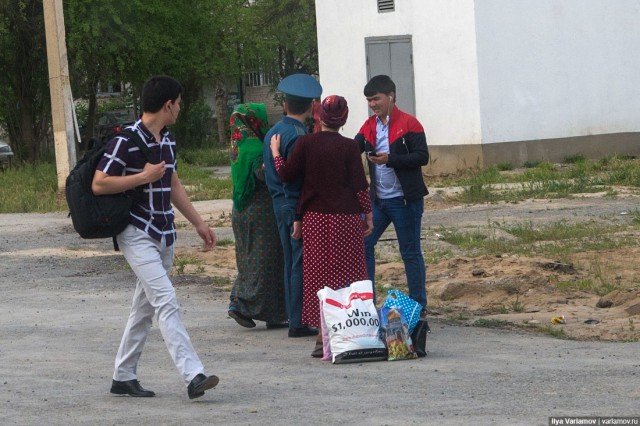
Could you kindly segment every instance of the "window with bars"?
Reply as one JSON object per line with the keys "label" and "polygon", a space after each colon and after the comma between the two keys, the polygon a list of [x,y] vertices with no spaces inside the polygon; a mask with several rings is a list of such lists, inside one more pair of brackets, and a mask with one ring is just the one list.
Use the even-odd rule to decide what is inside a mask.
{"label": "window with bars", "polygon": [[378,11],[380,13],[387,12],[391,12],[395,10],[395,1],[393,0],[379,0],[377,1]]}
{"label": "window with bars", "polygon": [[245,86],[253,87],[273,85],[277,78],[277,73],[273,72],[259,72],[245,72],[243,76]]}

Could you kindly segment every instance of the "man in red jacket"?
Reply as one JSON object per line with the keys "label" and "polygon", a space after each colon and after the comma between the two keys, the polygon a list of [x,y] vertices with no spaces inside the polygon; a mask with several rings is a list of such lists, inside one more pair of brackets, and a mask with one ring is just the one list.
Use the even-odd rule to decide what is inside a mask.
{"label": "man in red jacket", "polygon": [[396,86],[389,76],[379,75],[374,77],[365,85],[364,92],[369,107],[374,113],[363,125],[355,138],[361,150],[367,153],[370,176],[370,190],[373,207],[374,232],[365,240],[365,252],[369,279],[375,281],[375,264],[374,249],[380,237],[389,225],[393,223],[398,240],[400,252],[404,263],[410,297],[422,305],[425,310],[427,302],[425,265],[421,247],[421,224],[424,207],[424,198],[428,193],[422,174],[422,166],[428,164],[429,156],[425,135],[422,125],[415,117],[400,110],[395,104]]}

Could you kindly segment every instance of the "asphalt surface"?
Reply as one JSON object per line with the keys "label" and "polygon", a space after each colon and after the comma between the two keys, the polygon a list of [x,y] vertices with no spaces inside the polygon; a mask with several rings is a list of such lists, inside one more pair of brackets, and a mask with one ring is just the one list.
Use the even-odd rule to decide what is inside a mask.
{"label": "asphalt surface", "polygon": [[[417,360],[336,365],[309,357],[314,338],[288,339],[285,330],[267,330],[262,323],[256,329],[243,329],[226,316],[228,295],[199,280],[181,280],[177,288],[184,323],[209,373],[220,376],[220,385],[198,400],[189,400],[184,386],[166,350],[159,331],[154,324],[139,365],[139,378],[143,386],[158,393],[155,398],[116,397],[109,394],[114,358],[128,313],[134,277],[123,258],[112,250],[110,240],[81,240],[74,232],[65,214],[0,214],[0,425],[114,425],[118,424],[163,425],[223,424],[228,425],[404,425],[423,424],[446,425],[548,425],[550,416],[640,416],[640,344],[567,341],[541,335],[454,325],[433,318],[427,343],[428,357]],[[180,229],[178,245],[198,245],[197,239],[190,229]],[[218,229],[220,235],[229,235],[229,229]]]}

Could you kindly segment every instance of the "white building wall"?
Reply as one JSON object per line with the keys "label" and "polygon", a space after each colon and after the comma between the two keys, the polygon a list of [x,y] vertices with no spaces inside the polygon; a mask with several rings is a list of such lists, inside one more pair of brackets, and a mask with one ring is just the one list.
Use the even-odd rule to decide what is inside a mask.
{"label": "white building wall", "polygon": [[319,72],[324,95],[339,94],[347,99],[350,111],[349,118],[342,133],[346,136],[353,137],[370,113],[362,91],[367,81],[365,50],[365,37],[412,35],[416,104],[416,116],[424,125],[429,145],[476,144],[481,142],[480,127],[478,76],[475,46],[474,0],[395,0],[396,12],[378,13],[376,0],[322,0],[316,2],[316,16],[318,28]]}
{"label": "white building wall", "polygon": [[477,0],[475,7],[483,143],[544,139],[599,134],[640,131],[640,57],[637,53],[640,45],[640,0]]}

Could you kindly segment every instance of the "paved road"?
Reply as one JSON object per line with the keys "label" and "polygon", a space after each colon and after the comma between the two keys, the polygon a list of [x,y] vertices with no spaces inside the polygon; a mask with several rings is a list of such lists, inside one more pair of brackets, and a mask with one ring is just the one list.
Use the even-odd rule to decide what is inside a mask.
{"label": "paved road", "polygon": [[[242,329],[226,316],[227,295],[199,281],[177,285],[183,319],[209,372],[221,376],[220,385],[198,400],[191,401],[165,349],[158,329],[153,327],[138,372],[143,385],[157,392],[158,397],[147,399],[113,397],[108,393],[114,355],[125,323],[131,296],[132,274],[121,257],[110,250],[110,241],[84,241],[77,238],[64,214],[0,215],[0,425],[216,424],[261,425],[404,425],[423,424],[466,425],[547,425],[549,416],[639,416],[640,343],[610,343],[563,341],[546,336],[451,325],[433,319],[427,358],[409,361],[335,365],[311,358],[312,338],[288,339],[284,330],[267,331],[261,324],[254,330]],[[180,245],[195,245],[198,241],[191,230],[181,230]]]}

